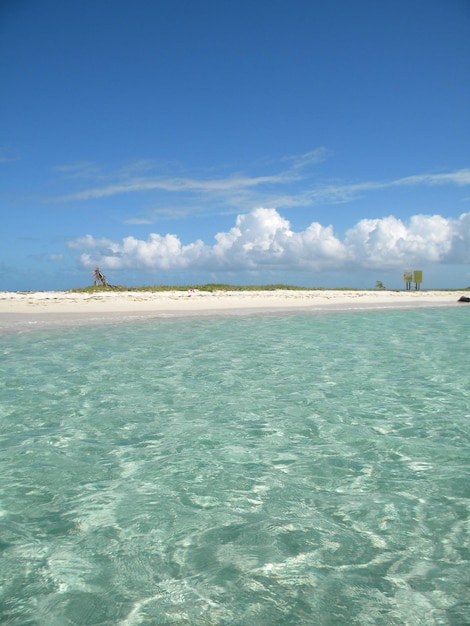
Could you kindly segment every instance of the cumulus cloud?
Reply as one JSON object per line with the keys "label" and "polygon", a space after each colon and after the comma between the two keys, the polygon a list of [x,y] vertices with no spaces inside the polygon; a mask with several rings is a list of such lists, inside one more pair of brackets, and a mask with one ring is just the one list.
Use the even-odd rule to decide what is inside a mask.
{"label": "cumulus cloud", "polygon": [[211,246],[199,240],[184,246],[177,235],[151,233],[145,241],[128,236],[120,242],[104,239],[96,239],[89,235],[69,242],[70,247],[79,251],[81,264],[86,268],[98,266],[104,269],[129,269],[152,270],[189,269],[213,271],[220,270],[234,271],[263,269],[321,271],[366,267],[372,269],[401,268],[424,263],[445,263],[464,264],[470,262],[470,213],[465,213],[458,219],[451,219],[436,215],[414,215],[406,222],[391,216],[378,219],[364,219],[347,231],[342,241],[334,232],[333,227],[314,222],[302,231],[294,232],[289,222],[274,208],[258,208],[249,213],[238,215],[234,226],[227,231],[215,234],[215,243]]}

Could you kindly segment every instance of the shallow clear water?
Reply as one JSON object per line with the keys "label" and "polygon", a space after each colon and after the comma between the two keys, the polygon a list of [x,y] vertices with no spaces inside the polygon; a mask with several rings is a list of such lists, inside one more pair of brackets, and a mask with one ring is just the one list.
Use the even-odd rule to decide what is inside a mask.
{"label": "shallow clear water", "polygon": [[0,337],[0,623],[18,626],[195,624],[199,625],[470,625],[470,370],[469,309],[442,309],[164,320],[30,332]]}

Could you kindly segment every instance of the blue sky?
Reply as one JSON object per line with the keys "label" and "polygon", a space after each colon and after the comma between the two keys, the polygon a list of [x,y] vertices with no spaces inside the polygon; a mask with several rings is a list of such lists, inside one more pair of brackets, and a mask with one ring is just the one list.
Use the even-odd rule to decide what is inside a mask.
{"label": "blue sky", "polygon": [[98,265],[112,284],[279,283],[331,287],[374,287],[377,279],[392,289],[403,287],[403,269],[423,269],[423,288],[470,286],[470,3],[466,0],[355,0],[133,0],[78,0],[4,0],[0,5],[0,207],[0,290],[64,289],[91,284],[90,271]]}

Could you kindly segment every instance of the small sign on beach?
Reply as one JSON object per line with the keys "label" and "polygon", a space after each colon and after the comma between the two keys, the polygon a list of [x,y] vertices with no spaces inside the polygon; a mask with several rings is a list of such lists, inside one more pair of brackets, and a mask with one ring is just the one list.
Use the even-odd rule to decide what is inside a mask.
{"label": "small sign on beach", "polygon": [[406,290],[411,290],[411,283],[414,282],[415,284],[415,289],[419,291],[422,281],[422,274],[423,274],[422,270],[414,270],[413,272],[409,270],[404,270],[404,279]]}
{"label": "small sign on beach", "polygon": [[411,271],[406,270],[404,273],[404,281],[406,286],[406,290],[411,290],[411,283],[413,279]]}
{"label": "small sign on beach", "polygon": [[413,273],[413,281],[415,284],[415,289],[418,290],[419,290],[422,282],[422,270],[414,270]]}

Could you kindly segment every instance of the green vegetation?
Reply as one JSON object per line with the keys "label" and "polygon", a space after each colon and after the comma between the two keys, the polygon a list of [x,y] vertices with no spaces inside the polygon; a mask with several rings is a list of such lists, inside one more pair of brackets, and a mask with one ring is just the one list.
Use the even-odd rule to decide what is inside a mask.
{"label": "green vegetation", "polygon": [[[171,286],[167,285],[141,286],[128,287],[121,285],[110,285],[107,281],[107,279],[97,266],[91,273],[94,280],[94,285],[85,287],[73,288],[66,291],[80,293],[90,293],[110,291],[133,292],[141,292],[198,291],[204,292],[227,291],[236,291],[240,292],[253,291],[272,291],[281,290],[304,291],[320,290],[349,291],[358,291],[370,288],[366,287],[361,288],[341,287],[328,288],[324,287],[303,287],[286,284],[248,285],[233,285],[222,283],[210,283],[202,285],[176,285]],[[382,281],[376,280],[376,289],[387,290]],[[435,289],[432,291],[460,291],[463,289]],[[469,286],[463,290],[470,290]],[[392,291],[401,291],[399,288]]]}
{"label": "green vegetation", "polygon": [[[202,285],[172,285],[137,286],[131,287],[120,285],[107,286],[99,285],[73,288],[65,291],[79,293],[91,293],[114,292],[118,291],[125,292],[165,292],[174,291],[183,292],[191,290],[205,292],[219,292],[230,291],[234,292],[265,291],[287,290],[296,291],[313,291],[317,290],[328,291],[360,291],[370,289],[369,287],[354,288],[350,287],[302,287],[293,285],[285,284],[251,285],[233,285],[221,283],[210,283]],[[432,291],[457,292],[470,290],[470,287],[455,289],[432,289]],[[388,291],[403,291],[398,289],[391,290],[381,286],[381,289]]]}
{"label": "green vegetation", "polygon": [[[118,286],[109,286],[97,285],[70,289],[69,291],[81,293],[89,293],[109,291],[148,292],[157,292],[180,291],[196,290],[205,292],[224,291],[264,291],[287,290],[299,291],[316,290],[324,290],[324,287],[302,287],[285,284],[251,285],[244,285],[244,286],[219,283],[210,283],[205,285],[167,286],[142,286],[128,287],[120,285]],[[341,290],[355,291],[353,288],[342,287]]]}

